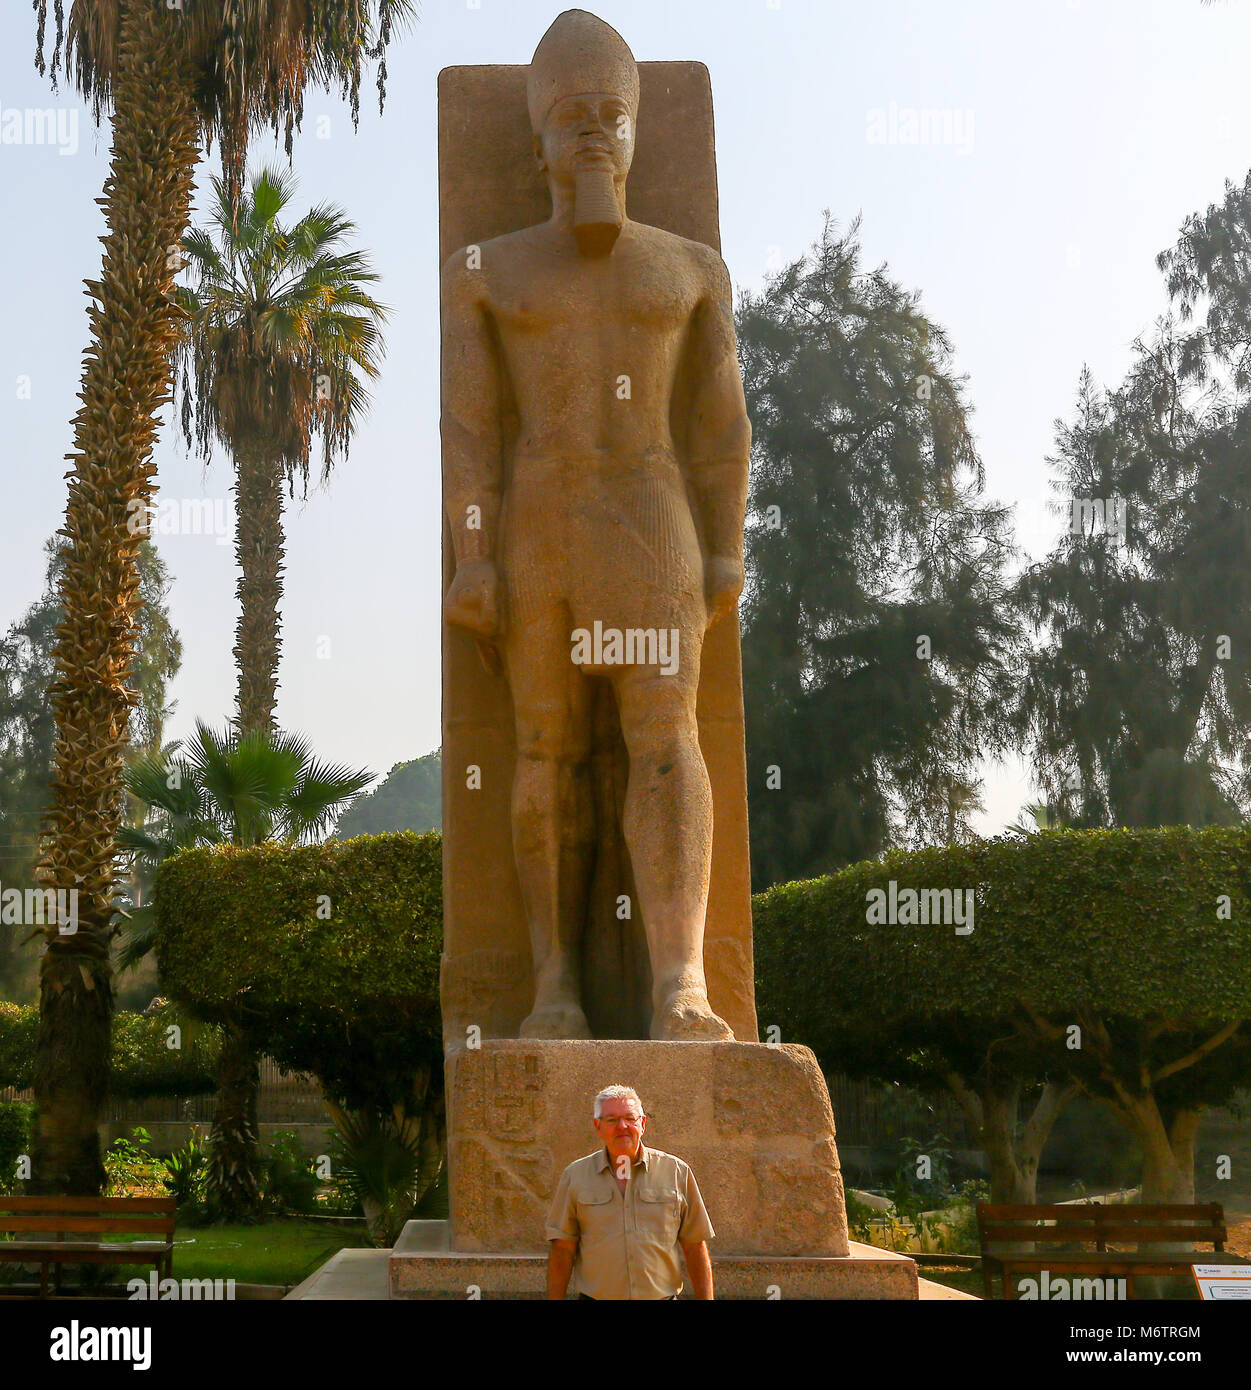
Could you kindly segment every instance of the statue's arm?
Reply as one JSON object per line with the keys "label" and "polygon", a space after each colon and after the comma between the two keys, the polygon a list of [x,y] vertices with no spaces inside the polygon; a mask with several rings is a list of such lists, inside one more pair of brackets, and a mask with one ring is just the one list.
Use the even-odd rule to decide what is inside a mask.
{"label": "statue's arm", "polygon": [[456,575],[444,606],[449,621],[485,636],[495,635],[499,625],[498,581],[494,566],[501,499],[502,477],[499,367],[484,304],[484,271],[468,268],[468,254],[459,251],[444,265],[441,278],[442,349],[441,356],[441,432],[443,447],[444,502],[456,561]]}
{"label": "statue's arm", "polygon": [[712,252],[705,263],[707,289],[696,310],[689,346],[689,368],[692,373],[691,419],[688,434],[688,465],[705,536],[709,614],[710,622],[732,610],[743,585],[743,537],[749,473],[751,432],[737,356],[730,277],[721,259]]}

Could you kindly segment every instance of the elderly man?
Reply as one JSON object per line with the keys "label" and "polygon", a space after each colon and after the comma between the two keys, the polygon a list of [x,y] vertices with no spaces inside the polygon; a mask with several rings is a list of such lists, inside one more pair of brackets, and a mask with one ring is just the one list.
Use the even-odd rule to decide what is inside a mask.
{"label": "elderly man", "polygon": [[549,1211],[546,1232],[549,1242],[548,1299],[564,1300],[572,1275],[579,1298],[595,1300],[676,1300],[683,1286],[678,1254],[680,1249],[696,1300],[713,1300],[713,1279],[707,1241],[715,1236],[691,1168],[678,1157],[642,1145],[647,1119],[636,1091],[626,1086],[609,1086],[595,1097],[593,1125],[603,1147],[565,1168]]}

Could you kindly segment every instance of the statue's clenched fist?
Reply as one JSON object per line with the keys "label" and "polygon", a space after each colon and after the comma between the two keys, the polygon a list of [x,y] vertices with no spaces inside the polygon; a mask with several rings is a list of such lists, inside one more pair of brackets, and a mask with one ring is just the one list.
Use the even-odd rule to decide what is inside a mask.
{"label": "statue's clenched fist", "polygon": [[459,565],[445,600],[444,610],[447,622],[486,638],[496,637],[502,632],[502,615],[499,591],[499,579],[494,562],[486,557],[464,561]]}
{"label": "statue's clenched fist", "polygon": [[741,560],[732,556],[712,556],[705,563],[705,585],[708,627],[734,611],[744,584],[744,567]]}

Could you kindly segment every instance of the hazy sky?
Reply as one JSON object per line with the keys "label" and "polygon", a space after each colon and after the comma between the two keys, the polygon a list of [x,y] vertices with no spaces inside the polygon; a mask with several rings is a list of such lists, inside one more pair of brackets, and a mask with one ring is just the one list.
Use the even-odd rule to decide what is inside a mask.
{"label": "hazy sky", "polygon": [[[991,495],[1019,504],[1021,541],[1040,554],[1059,528],[1043,511],[1054,417],[1069,414],[1083,362],[1105,383],[1120,382],[1132,342],[1165,307],[1154,256],[1171,243],[1184,216],[1213,202],[1251,166],[1251,10],[1243,0],[1207,7],[1195,0],[636,0],[592,7],[623,34],[639,60],[701,59],[712,73],[724,255],[737,288],[757,289],[767,269],[802,254],[819,233],[825,208],[843,225],[861,212],[864,256],[922,295],[923,309],[948,330],[968,386]],[[524,63],[561,6],[548,0],[426,0],[418,24],[392,47],[387,111],[364,99],[359,134],[339,101],[311,92],[295,155],[297,212],[327,198],[346,206],[382,277],[379,294],[395,310],[373,413],[330,487],[289,508],[279,722],[309,735],[321,755],[380,771],[439,745],[439,543],[436,75],[447,64]],[[0,627],[20,614],[42,588],[42,543],[59,526],[65,505],[64,463],[87,329],[82,281],[98,273],[108,135],[68,91],[55,98],[33,67],[34,24],[29,5],[8,0],[0,14],[0,174],[5,192],[0,269],[7,332],[0,338],[0,433],[4,440],[0,559]],[[172,736],[184,735],[197,715],[219,726],[233,710],[234,567],[230,538],[199,535],[159,542],[175,579],[171,614],[186,643]],[[165,432],[158,449],[159,483],[166,498],[226,498],[231,478],[224,457],[205,472]],[[1010,822],[1032,791],[1023,767],[988,768],[986,832]],[[13,112],[58,107],[58,144],[14,142]],[[273,141],[257,140],[253,160],[273,156]]]}

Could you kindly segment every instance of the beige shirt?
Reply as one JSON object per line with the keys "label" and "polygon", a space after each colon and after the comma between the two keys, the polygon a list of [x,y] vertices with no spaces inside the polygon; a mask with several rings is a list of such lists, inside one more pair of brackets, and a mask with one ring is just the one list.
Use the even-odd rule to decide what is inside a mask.
{"label": "beige shirt", "polygon": [[570,1164],[562,1175],[547,1218],[546,1239],[577,1240],[578,1246],[572,1277],[572,1292],[600,1300],[664,1300],[678,1294],[683,1286],[681,1246],[711,1239],[715,1236],[692,1170],[681,1158],[644,1146],[622,1194],[612,1173],[606,1147]]}

